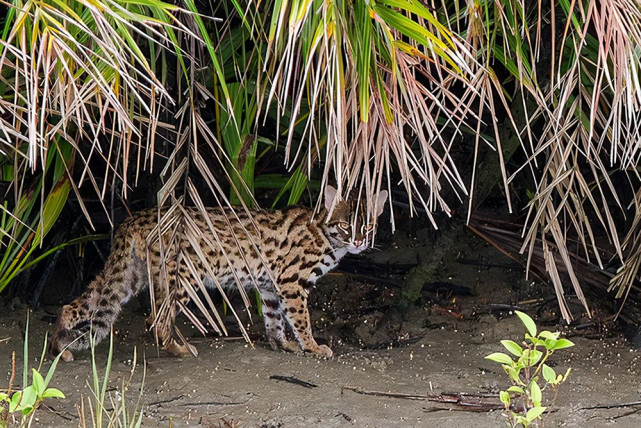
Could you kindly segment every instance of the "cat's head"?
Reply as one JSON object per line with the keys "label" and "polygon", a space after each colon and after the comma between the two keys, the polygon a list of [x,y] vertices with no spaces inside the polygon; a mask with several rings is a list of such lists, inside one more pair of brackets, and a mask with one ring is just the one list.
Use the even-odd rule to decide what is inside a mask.
{"label": "cat's head", "polygon": [[335,248],[341,247],[354,254],[360,253],[371,245],[374,235],[377,220],[384,209],[388,195],[387,191],[381,191],[375,201],[374,216],[368,219],[367,213],[366,200],[355,197],[349,197],[345,200],[340,199],[336,201],[337,191],[333,186],[325,186],[324,198],[326,211],[332,215],[324,225],[328,237]]}

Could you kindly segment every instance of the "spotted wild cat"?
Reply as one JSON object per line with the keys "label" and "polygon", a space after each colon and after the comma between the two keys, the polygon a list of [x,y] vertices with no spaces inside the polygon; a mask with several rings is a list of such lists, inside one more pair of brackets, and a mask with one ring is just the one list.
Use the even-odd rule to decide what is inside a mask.
{"label": "spotted wild cat", "polygon": [[[328,346],[318,345],[312,335],[307,299],[311,286],[338,263],[348,253],[360,253],[371,244],[376,218],[382,213],[388,193],[382,190],[377,199],[375,217],[368,222],[363,205],[356,200],[336,201],[331,218],[325,221],[336,196],[336,190],[328,185],[325,191],[325,210],[315,217],[309,208],[295,207],[282,211],[258,211],[252,213],[256,228],[245,213],[238,211],[238,217],[244,228],[234,226],[232,234],[225,216],[229,214],[218,208],[207,209],[208,220],[199,210],[187,208],[202,232],[198,244],[209,265],[204,267],[191,242],[185,239],[180,242],[183,255],[192,262],[207,288],[216,288],[208,272],[212,272],[223,288],[236,287],[235,275],[247,289],[256,284],[263,303],[262,309],[267,337],[272,347],[293,350],[300,349],[328,357],[333,354]],[[62,308],[52,336],[51,349],[56,355],[69,345],[62,358],[68,361],[73,360],[72,350],[86,349],[89,345],[88,330],[92,329],[98,341],[106,336],[125,303],[148,286],[147,256],[149,258],[149,272],[153,279],[157,305],[161,304],[167,290],[184,306],[190,299],[182,283],[189,280],[193,285],[194,277],[171,249],[167,249],[167,287],[159,287],[160,267],[160,253],[158,240],[153,241],[148,238],[157,225],[157,208],[140,212],[123,222],[116,234],[111,252],[103,271],[91,282],[84,294]],[[193,346],[179,344],[168,328],[156,332],[162,348],[176,355],[197,354]],[[208,222],[213,225],[225,255],[216,244]],[[291,332],[296,342],[288,341],[286,329]],[[180,308],[171,312],[170,325]],[[263,260],[257,256],[255,244],[259,246]],[[239,255],[239,245],[246,260]]]}

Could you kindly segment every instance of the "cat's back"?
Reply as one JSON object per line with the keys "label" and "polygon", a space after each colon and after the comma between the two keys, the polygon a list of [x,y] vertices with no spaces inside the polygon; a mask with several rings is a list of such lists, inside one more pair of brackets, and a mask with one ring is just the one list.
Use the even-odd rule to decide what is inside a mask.
{"label": "cat's back", "polygon": [[[322,246],[324,243],[312,222],[312,209],[304,207],[291,207],[284,210],[249,210],[214,207],[207,207],[204,213],[195,207],[175,208],[167,215],[170,208],[163,207],[159,210],[155,207],[136,212],[121,224],[115,237],[113,250],[118,251],[130,247],[131,238],[151,251],[153,265],[160,257],[160,239],[161,235],[169,255],[173,255],[172,237],[180,236],[179,244],[183,252],[199,264],[202,256],[211,264],[221,266],[227,263],[239,268],[246,263],[253,268],[259,268],[258,260],[250,260],[255,258],[270,262],[282,257],[293,249],[314,241]],[[263,253],[258,257],[257,250]],[[159,226],[159,218],[163,219]],[[220,258],[226,259],[224,264]]]}

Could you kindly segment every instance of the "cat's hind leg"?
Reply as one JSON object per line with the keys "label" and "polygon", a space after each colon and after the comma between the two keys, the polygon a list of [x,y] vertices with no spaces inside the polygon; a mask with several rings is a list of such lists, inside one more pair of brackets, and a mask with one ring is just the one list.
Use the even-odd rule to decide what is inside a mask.
{"label": "cat's hind leg", "polygon": [[96,344],[109,334],[110,329],[120,310],[121,299],[117,294],[101,295],[98,290],[105,282],[103,277],[97,277],[84,294],[62,309],[55,326],[51,342],[51,351],[55,356],[61,352],[63,361],[72,361],[74,357],[71,351],[80,350],[88,348],[90,343],[89,334],[92,334]]}
{"label": "cat's hind leg", "polygon": [[71,351],[85,349],[90,345],[89,334],[93,335],[96,344],[108,335],[112,325],[116,320],[124,304],[143,287],[147,284],[145,264],[142,258],[141,250],[144,246],[144,239],[141,234],[133,233],[128,229],[127,224],[123,224],[115,238],[113,248],[103,271],[90,284],[82,295],[69,304],[63,307],[58,317],[51,340],[51,352],[56,355],[62,352],[62,359],[69,362],[74,358]]}
{"label": "cat's hind leg", "polygon": [[198,351],[194,346],[185,342],[181,344],[174,336],[173,332],[176,316],[181,312],[181,308],[186,306],[190,300],[188,292],[180,283],[181,277],[192,277],[184,268],[178,270],[178,263],[174,260],[170,260],[167,264],[167,279],[161,283],[160,275],[157,275],[154,284],[154,293],[153,300],[155,304],[155,311],[147,318],[146,322],[149,329],[156,335],[160,348],[167,351],[175,356],[179,357],[198,356]]}

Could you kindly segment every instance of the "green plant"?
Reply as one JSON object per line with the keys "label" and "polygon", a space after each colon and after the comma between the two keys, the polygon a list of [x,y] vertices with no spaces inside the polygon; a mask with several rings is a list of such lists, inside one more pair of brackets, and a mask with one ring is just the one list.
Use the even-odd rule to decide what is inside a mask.
{"label": "green plant", "polygon": [[[72,146],[57,137],[51,144],[51,148],[47,155],[44,167],[46,171],[51,171],[50,178],[45,173],[30,175],[29,179],[15,184],[18,188],[16,202],[10,210],[6,199],[0,206],[0,243],[5,253],[0,259],[0,293],[15,276],[52,253],[69,244],[65,243],[33,257],[43,244],[44,238],[56,222],[68,197],[70,185],[67,169],[68,165],[73,162]],[[19,170],[14,165],[10,157],[0,156],[0,167],[11,172]]]}
{"label": "green plant", "polygon": [[[564,375],[558,374],[546,362],[555,351],[573,346],[572,342],[563,338],[559,338],[560,332],[541,331],[537,333],[537,328],[533,320],[526,313],[515,311],[527,330],[522,346],[511,340],[502,340],[501,343],[512,356],[500,352],[492,353],[484,358],[500,363],[512,382],[512,386],[500,393],[501,402],[505,405],[507,422],[509,426],[514,427],[518,426],[529,427],[530,425],[539,426],[543,424],[542,416],[548,407],[555,403],[560,385],[566,381],[572,369],[568,368]],[[549,389],[554,393],[549,406],[543,406],[543,392]]]}
{"label": "green plant", "polygon": [[[137,428],[141,426],[143,415],[141,402],[142,398],[146,372],[146,364],[143,362],[143,375],[139,393],[133,411],[128,407],[128,393],[132,388],[132,381],[137,365],[137,353],[134,347],[133,358],[129,378],[123,379],[120,388],[115,388],[113,395],[108,389],[108,384],[111,372],[113,356],[113,330],[110,335],[109,351],[105,366],[105,370],[101,380],[96,360],[94,339],[90,334],[92,373],[92,383],[89,387],[93,396],[93,400],[87,400],[92,426],[98,428],[106,427],[111,428]],[[85,412],[85,402],[84,397],[78,409],[81,426],[88,426],[86,422],[87,416]]]}
{"label": "green plant", "polygon": [[[8,388],[6,392],[0,392],[0,428],[4,428],[9,426],[10,419],[13,419],[19,427],[30,427],[32,423],[37,409],[44,399],[49,398],[65,398],[64,394],[58,389],[48,387],[57,366],[60,356],[56,357],[50,367],[45,378],[40,373],[44,359],[47,346],[47,335],[45,338],[40,363],[37,369],[32,368],[32,382],[28,385],[28,344],[29,316],[27,316],[23,356],[23,389],[12,392],[12,384],[15,377],[15,351],[12,355],[12,372]],[[18,419],[15,414],[19,414],[19,422]]]}

